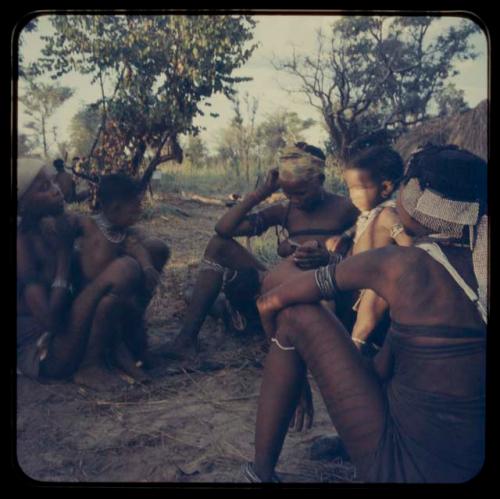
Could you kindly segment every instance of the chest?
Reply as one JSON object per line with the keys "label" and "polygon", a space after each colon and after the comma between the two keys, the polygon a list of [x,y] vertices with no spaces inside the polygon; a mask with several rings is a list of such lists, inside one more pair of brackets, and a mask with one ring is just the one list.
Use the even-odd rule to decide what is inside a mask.
{"label": "chest", "polygon": [[289,233],[304,231],[313,231],[319,228],[319,233],[323,232],[326,237],[334,233],[342,230],[346,223],[345,217],[329,203],[310,211],[305,211],[292,207],[288,209],[288,215],[285,220],[285,227]]}

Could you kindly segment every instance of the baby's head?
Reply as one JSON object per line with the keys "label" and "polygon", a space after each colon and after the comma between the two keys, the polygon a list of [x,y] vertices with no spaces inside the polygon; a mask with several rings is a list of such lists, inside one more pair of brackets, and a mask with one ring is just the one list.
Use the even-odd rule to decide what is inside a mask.
{"label": "baby's head", "polygon": [[404,169],[404,164],[400,155],[389,146],[375,146],[363,150],[349,159],[344,168],[343,175],[348,188],[351,201],[361,211],[370,210],[382,202],[390,198],[396,189],[403,175]]}
{"label": "baby's head", "polygon": [[118,227],[127,227],[132,225],[137,222],[141,213],[141,202],[142,198],[138,181],[122,173],[116,173],[103,176],[99,183],[98,194],[98,198],[102,212],[112,224]]}

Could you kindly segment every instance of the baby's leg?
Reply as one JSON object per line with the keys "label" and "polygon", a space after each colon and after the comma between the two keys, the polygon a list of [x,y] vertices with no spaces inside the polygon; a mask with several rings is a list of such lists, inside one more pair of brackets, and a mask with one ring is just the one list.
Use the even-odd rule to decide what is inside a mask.
{"label": "baby's leg", "polygon": [[370,340],[372,334],[388,309],[388,305],[386,301],[375,293],[372,289],[366,289],[363,293],[358,306],[356,321],[353,328],[352,335],[353,340],[359,349]]}

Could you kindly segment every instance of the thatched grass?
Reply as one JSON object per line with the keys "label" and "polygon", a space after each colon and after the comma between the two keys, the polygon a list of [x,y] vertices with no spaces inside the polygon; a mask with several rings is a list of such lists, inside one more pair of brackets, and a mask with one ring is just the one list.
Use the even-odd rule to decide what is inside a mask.
{"label": "thatched grass", "polygon": [[474,109],[448,117],[438,118],[433,119],[416,127],[398,139],[395,145],[396,149],[406,161],[416,148],[430,142],[438,145],[451,144],[455,144],[462,148],[470,151],[487,161],[488,157],[488,101],[484,100],[477,105]]}

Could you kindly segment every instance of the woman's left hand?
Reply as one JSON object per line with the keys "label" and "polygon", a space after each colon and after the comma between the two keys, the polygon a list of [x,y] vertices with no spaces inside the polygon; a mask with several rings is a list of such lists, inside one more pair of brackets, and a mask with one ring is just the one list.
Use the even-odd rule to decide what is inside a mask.
{"label": "woman's left hand", "polygon": [[300,246],[295,250],[294,257],[293,256],[296,266],[303,270],[308,270],[317,268],[323,266],[328,265],[329,261],[330,255],[327,249],[319,244],[315,241],[311,241]]}

